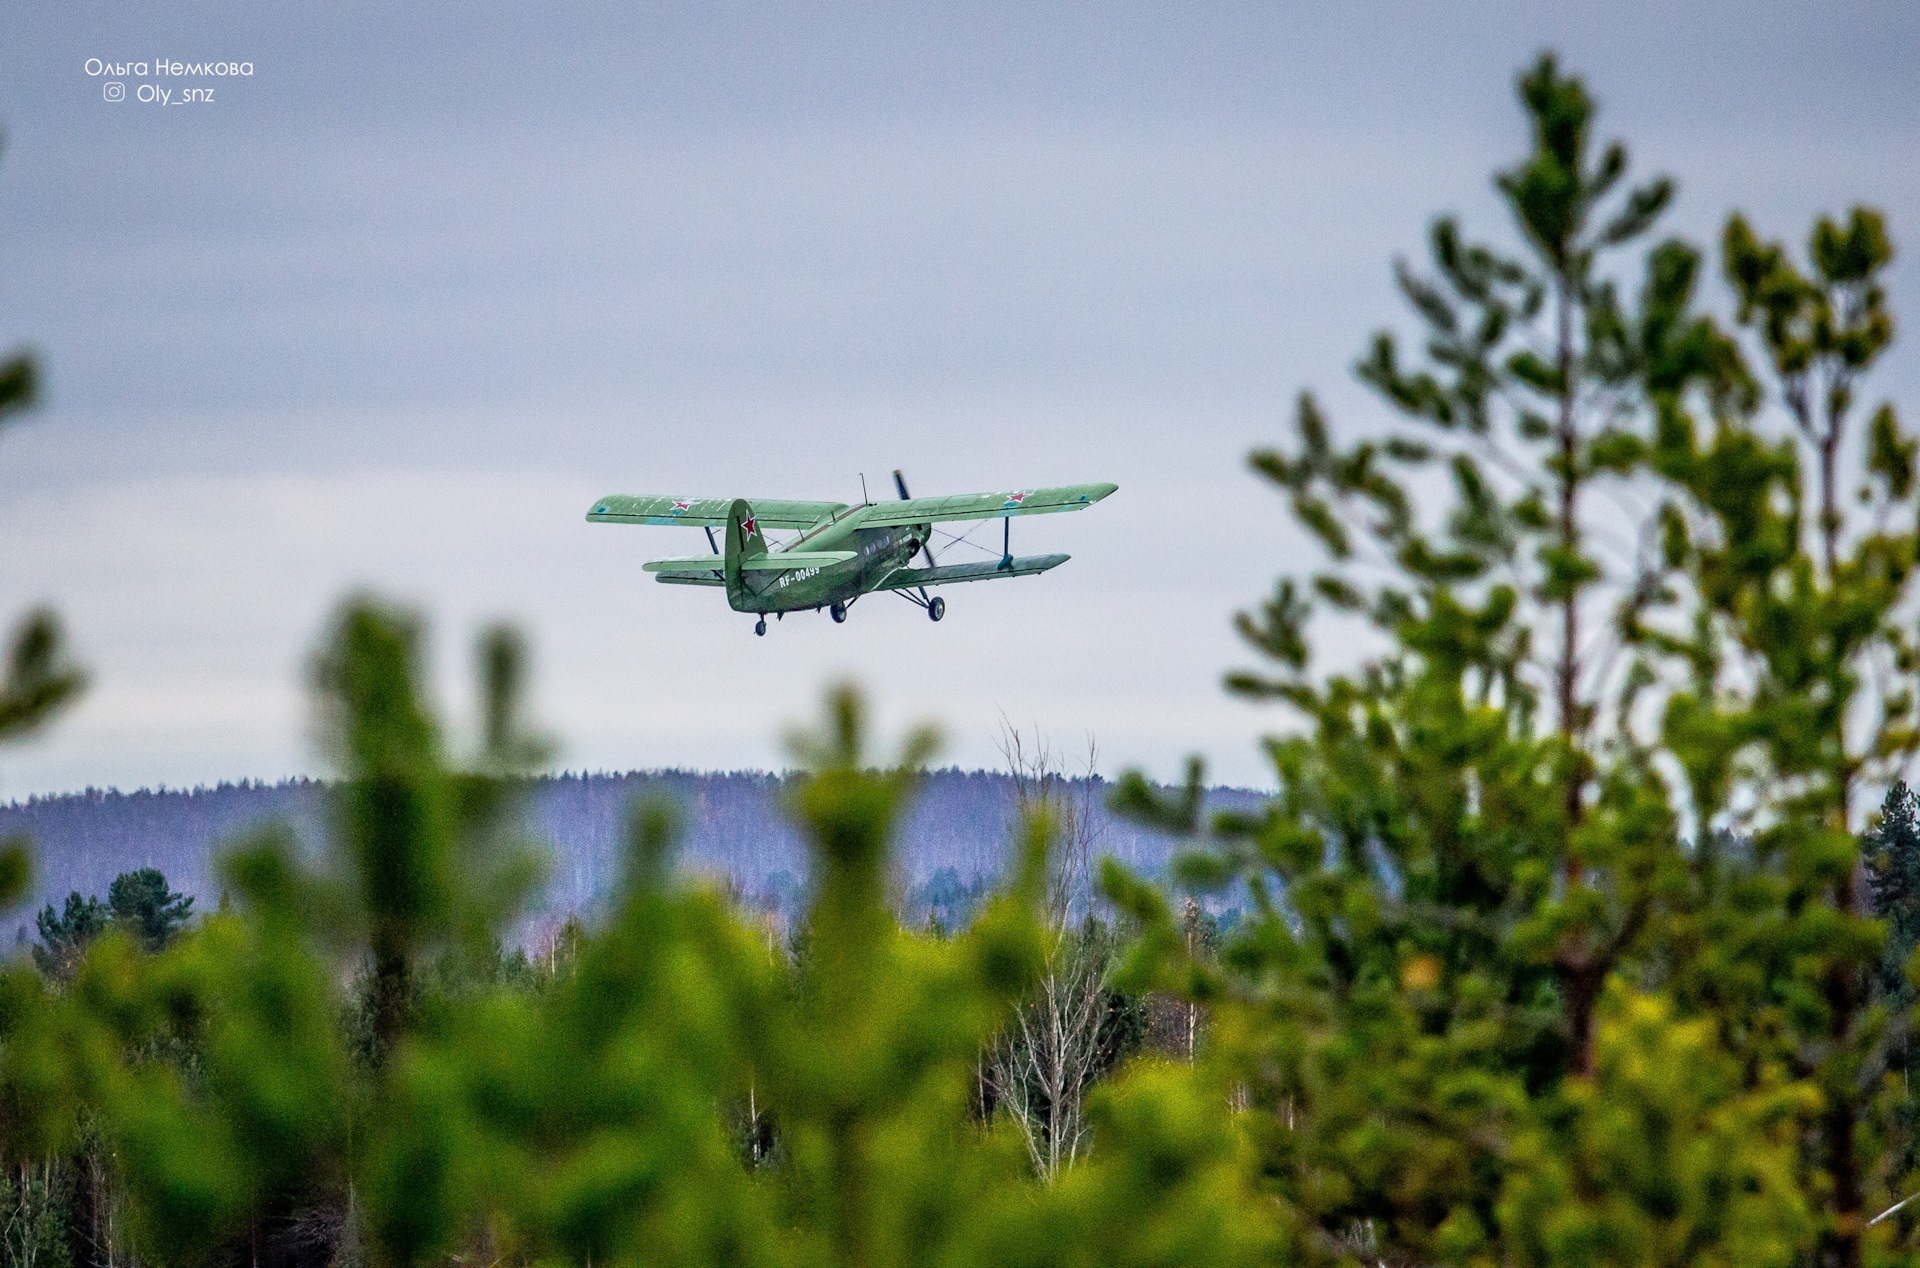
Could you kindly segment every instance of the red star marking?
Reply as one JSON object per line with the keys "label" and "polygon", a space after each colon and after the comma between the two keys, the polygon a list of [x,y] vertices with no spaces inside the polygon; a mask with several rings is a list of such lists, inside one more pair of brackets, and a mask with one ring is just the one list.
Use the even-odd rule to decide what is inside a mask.
{"label": "red star marking", "polygon": [[673,504],[673,510],[677,512],[690,509],[691,504],[691,500],[675,500]]}
{"label": "red star marking", "polygon": [[750,539],[756,531],[756,521],[751,515],[742,521],[743,539]]}
{"label": "red star marking", "polygon": [[1026,492],[1012,492],[1007,497],[1007,501],[1011,504],[1017,504],[1022,503],[1027,495]]}

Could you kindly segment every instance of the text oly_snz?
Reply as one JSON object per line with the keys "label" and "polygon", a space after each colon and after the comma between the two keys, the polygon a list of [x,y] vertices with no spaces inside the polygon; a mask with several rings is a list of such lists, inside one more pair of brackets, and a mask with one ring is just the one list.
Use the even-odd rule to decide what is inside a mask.
{"label": "text oly_snz", "polygon": [[[251,61],[213,61],[185,62],[163,59],[120,62],[90,57],[83,66],[89,77],[114,76],[102,86],[102,97],[109,102],[124,101],[128,94],[123,78],[170,77],[246,77],[255,73]],[[214,86],[173,88],[151,83],[141,83],[135,86],[134,99],[140,103],[165,105],[210,104],[214,99]]]}

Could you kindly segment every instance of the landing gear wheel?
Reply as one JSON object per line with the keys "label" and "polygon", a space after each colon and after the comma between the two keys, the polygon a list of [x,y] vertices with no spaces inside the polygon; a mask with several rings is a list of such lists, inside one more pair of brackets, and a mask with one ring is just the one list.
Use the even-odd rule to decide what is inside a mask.
{"label": "landing gear wheel", "polygon": [[757,636],[764,636],[767,631],[767,625],[763,617],[756,621],[754,631]]}
{"label": "landing gear wheel", "polygon": [[829,610],[832,620],[836,623],[844,623],[847,616],[847,609],[844,603],[836,602],[831,604]]}
{"label": "landing gear wheel", "polygon": [[930,620],[937,622],[943,618],[946,608],[943,597],[933,597],[929,603],[927,609]]}

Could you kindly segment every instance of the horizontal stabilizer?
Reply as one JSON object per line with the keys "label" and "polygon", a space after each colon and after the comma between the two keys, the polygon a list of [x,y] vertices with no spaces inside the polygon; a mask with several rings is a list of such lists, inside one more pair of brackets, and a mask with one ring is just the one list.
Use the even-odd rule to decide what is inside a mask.
{"label": "horizontal stabilizer", "polygon": [[724,577],[718,571],[709,573],[661,573],[655,578],[659,583],[672,584],[721,587],[725,584]]}
{"label": "horizontal stabilizer", "polygon": [[[585,518],[590,522],[715,527],[724,526],[734,498],[677,498],[672,496],[610,495],[597,500]],[[762,529],[806,529],[847,509],[846,504],[834,502],[748,499],[754,517]]]}
{"label": "horizontal stabilizer", "polygon": [[746,571],[783,571],[807,568],[822,568],[856,558],[857,552],[847,551],[797,552],[778,552],[748,556],[742,559],[740,567]]}
{"label": "horizontal stabilizer", "polygon": [[1071,557],[1065,554],[1046,555],[916,569],[900,569],[890,574],[875,588],[881,590],[896,590],[1037,574],[1066,562]]}
{"label": "horizontal stabilizer", "polygon": [[700,572],[719,572],[722,566],[722,560],[720,556],[709,554],[701,556],[675,557],[649,561],[642,566],[644,571],[662,573]]}
{"label": "horizontal stabilizer", "polygon": [[[856,558],[856,552],[845,551],[776,553],[748,556],[741,560],[740,567],[747,571],[779,571],[825,567]],[[643,566],[644,571],[662,573],[700,572],[717,571],[722,567],[721,557],[710,555],[673,557],[646,562]]]}

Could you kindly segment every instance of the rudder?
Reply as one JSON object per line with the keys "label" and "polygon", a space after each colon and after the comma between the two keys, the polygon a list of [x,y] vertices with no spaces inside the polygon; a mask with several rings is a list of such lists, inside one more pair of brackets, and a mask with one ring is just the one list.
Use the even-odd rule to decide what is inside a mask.
{"label": "rudder", "polygon": [[737,610],[747,610],[742,603],[749,593],[742,577],[741,563],[744,558],[767,554],[767,546],[763,535],[753,516],[752,508],[745,499],[735,499],[730,507],[727,518],[723,559],[723,574],[730,606]]}

